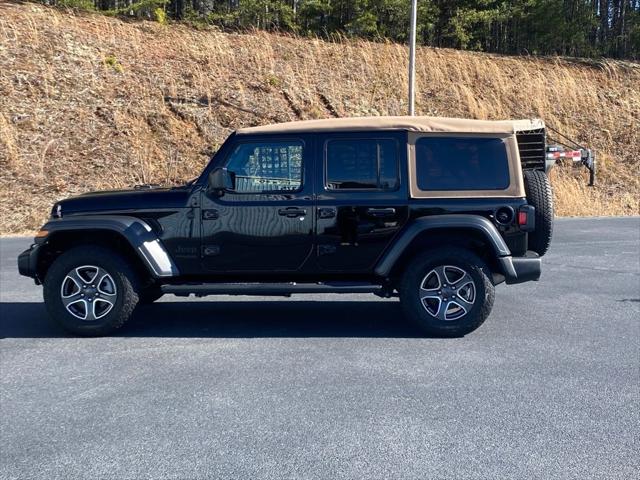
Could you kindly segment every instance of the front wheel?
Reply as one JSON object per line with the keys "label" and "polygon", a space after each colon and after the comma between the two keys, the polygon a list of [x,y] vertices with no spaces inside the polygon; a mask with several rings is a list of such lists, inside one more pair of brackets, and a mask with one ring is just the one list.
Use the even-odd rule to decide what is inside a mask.
{"label": "front wheel", "polygon": [[405,315],[429,335],[449,337],[462,336],[475,330],[485,321],[492,309],[495,293],[494,286],[490,279],[490,270],[480,258],[468,250],[456,248],[444,248],[425,252],[411,261],[403,276],[400,287],[400,299]]}
{"label": "front wheel", "polygon": [[66,251],[55,260],[49,269],[44,280],[43,293],[46,307],[51,317],[70,333],[85,336],[96,336],[107,335],[123,325],[130,317],[138,301],[138,296],[134,288],[134,274],[122,257],[109,249],[95,246],[79,246]]}

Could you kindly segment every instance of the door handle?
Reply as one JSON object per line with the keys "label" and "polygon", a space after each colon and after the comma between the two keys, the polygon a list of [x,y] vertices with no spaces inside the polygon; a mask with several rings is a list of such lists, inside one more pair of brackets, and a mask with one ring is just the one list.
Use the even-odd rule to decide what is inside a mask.
{"label": "door handle", "polygon": [[376,217],[388,217],[396,214],[396,209],[391,207],[388,208],[368,208],[366,211],[367,214]]}
{"label": "door handle", "polygon": [[289,218],[293,218],[305,216],[307,212],[306,209],[303,209],[295,207],[289,207],[287,208],[278,210],[278,214],[282,216],[285,216]]}

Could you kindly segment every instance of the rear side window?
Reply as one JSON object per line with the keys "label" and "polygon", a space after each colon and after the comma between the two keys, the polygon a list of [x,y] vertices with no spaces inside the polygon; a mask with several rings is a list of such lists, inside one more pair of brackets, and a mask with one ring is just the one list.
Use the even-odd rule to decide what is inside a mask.
{"label": "rear side window", "polygon": [[503,190],[508,188],[510,181],[506,145],[502,139],[498,138],[464,137],[424,137],[417,140],[415,149],[416,159],[416,172],[418,188],[423,191],[494,190]]}
{"label": "rear side window", "polygon": [[396,141],[392,139],[343,139],[326,141],[326,189],[337,190],[368,189],[373,190],[396,190],[399,182],[398,173],[398,146]]}

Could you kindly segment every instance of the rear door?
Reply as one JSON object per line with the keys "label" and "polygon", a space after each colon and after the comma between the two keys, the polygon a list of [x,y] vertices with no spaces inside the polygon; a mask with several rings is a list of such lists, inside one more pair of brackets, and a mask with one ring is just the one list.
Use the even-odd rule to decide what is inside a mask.
{"label": "rear door", "polygon": [[317,220],[317,263],[320,270],[331,271],[369,272],[408,218],[407,193],[406,181],[402,178],[404,169],[400,167],[406,164],[406,132],[364,132],[360,133],[341,133],[320,135],[317,144],[317,158],[323,160],[316,162]]}

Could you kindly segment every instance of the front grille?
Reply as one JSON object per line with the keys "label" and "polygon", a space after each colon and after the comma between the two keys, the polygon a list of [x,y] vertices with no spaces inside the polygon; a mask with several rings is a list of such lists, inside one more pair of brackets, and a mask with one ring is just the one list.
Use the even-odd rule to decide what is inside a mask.
{"label": "front grille", "polygon": [[518,131],[516,135],[521,163],[523,169],[545,169],[545,157],[546,153],[545,148],[545,129],[539,129],[535,130]]}

